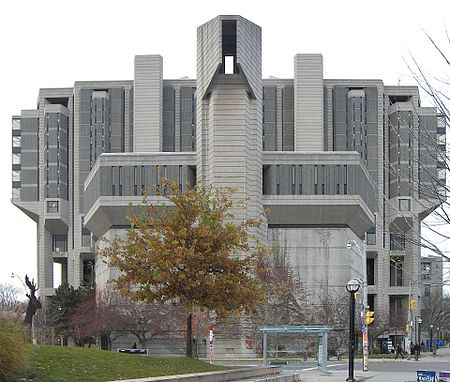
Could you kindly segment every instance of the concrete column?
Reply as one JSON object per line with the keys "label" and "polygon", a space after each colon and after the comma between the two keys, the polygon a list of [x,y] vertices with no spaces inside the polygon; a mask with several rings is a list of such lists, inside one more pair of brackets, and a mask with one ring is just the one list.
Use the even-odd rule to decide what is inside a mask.
{"label": "concrete column", "polygon": [[324,147],[323,140],[323,58],[321,54],[297,54],[294,59],[294,139],[295,151],[323,151]]}
{"label": "concrete column", "polygon": [[175,93],[175,105],[174,109],[175,117],[175,146],[174,151],[176,152],[180,152],[181,150],[181,120],[180,115],[181,111],[180,102],[180,88],[181,87],[178,86],[174,87]]}
{"label": "concrete column", "polygon": [[142,55],[135,56],[134,69],[134,129],[133,152],[160,152],[162,149],[162,129],[163,85],[163,58],[159,55]]}
{"label": "concrete column", "polygon": [[265,330],[263,333],[263,365],[266,366],[267,364],[267,333]]}
{"label": "concrete column", "polygon": [[282,98],[282,87],[277,86],[276,89],[276,120],[277,142],[277,151],[282,151],[283,147],[282,143],[283,141],[283,127],[282,125],[283,121],[282,114],[283,116],[283,111],[282,107],[283,103]]}
{"label": "concrete column", "polygon": [[322,343],[322,351],[323,349],[322,356],[321,371],[327,373],[327,355],[328,351],[327,346],[327,333],[326,331],[321,335]]}

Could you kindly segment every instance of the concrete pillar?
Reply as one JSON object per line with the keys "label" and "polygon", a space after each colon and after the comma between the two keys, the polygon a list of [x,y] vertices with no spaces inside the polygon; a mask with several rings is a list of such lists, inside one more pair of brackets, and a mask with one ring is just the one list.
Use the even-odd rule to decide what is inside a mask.
{"label": "concrete pillar", "polygon": [[266,366],[267,366],[267,332],[265,331],[263,331],[263,365]]}
{"label": "concrete pillar", "polygon": [[327,355],[328,351],[327,342],[327,333],[328,332],[324,331],[321,336],[322,344],[322,356],[321,367],[321,371],[326,373],[327,372]]}
{"label": "concrete pillar", "polygon": [[159,55],[141,55],[135,56],[134,69],[134,129],[133,152],[160,152],[162,149],[162,135],[163,79],[163,58]]}
{"label": "concrete pillar", "polygon": [[294,59],[294,139],[295,151],[323,151],[324,147],[323,136],[323,58],[321,54],[297,54]]}

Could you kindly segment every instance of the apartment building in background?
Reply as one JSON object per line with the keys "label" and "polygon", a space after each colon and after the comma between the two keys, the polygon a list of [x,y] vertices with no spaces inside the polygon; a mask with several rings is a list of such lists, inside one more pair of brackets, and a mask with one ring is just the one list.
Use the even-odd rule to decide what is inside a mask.
{"label": "apartment building in background", "polygon": [[[163,58],[158,55],[141,55],[134,58],[134,79],[113,81],[78,81],[70,88],[40,88],[36,110],[24,110],[12,119],[12,203],[37,223],[37,280],[41,297],[45,300],[54,294],[54,269],[60,271],[62,280],[76,287],[94,281],[101,289],[116,273],[96,257],[93,250],[101,238],[112,238],[126,229],[130,203],[139,203],[149,184],[158,185],[162,177],[177,179],[183,188],[201,182],[215,187],[230,186],[237,188],[236,200],[245,201],[245,210],[235,210],[235,219],[265,216],[263,226],[255,232],[262,241],[287,254],[311,299],[317,300],[335,293],[345,293],[346,282],[355,277],[363,279],[363,270],[367,268],[368,300],[371,309],[405,319],[410,297],[416,299],[421,293],[420,222],[441,203],[429,190],[436,190],[445,179],[440,163],[429,151],[429,142],[441,142],[434,150],[445,149],[445,127],[433,107],[421,107],[418,87],[412,86],[390,86],[377,79],[324,79],[322,54],[297,54],[293,59],[293,78],[262,78],[261,27],[240,16],[218,16],[197,28],[197,79],[167,79],[163,77]],[[244,341],[235,341],[227,347],[227,353],[246,353]],[[361,247],[367,235],[367,262],[358,247],[346,248],[352,240]],[[160,199],[150,188],[149,201]],[[412,315],[420,316],[420,307]]]}

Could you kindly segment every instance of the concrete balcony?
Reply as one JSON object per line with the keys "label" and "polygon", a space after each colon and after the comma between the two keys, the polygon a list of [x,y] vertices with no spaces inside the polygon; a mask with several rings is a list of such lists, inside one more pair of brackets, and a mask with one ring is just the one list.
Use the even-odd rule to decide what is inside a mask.
{"label": "concrete balcony", "polygon": [[178,180],[183,187],[195,185],[196,180],[195,161],[195,153],[169,153],[159,152],[157,153],[136,153],[102,154],[99,158],[85,182],[85,213],[84,224],[96,237],[100,237],[110,228],[116,226],[129,226],[128,216],[138,211],[143,199],[142,191],[147,192],[147,200],[155,204],[168,202],[163,197],[156,195],[156,189],[149,185],[160,185],[163,176],[172,181]]}
{"label": "concrete balcony", "polygon": [[268,211],[268,225],[307,227],[321,226],[348,227],[361,238],[374,223],[374,213],[376,209],[376,192],[369,174],[358,153],[354,152],[265,152],[263,158],[263,200],[264,206]]}
{"label": "concrete balcony", "polygon": [[391,286],[387,288],[387,294],[390,295],[401,295],[406,296],[406,299],[409,296],[410,290],[409,286]]}
{"label": "concrete balcony", "polygon": [[39,216],[43,215],[44,213],[44,207],[42,202],[36,201],[23,201],[19,198],[14,198],[12,199],[11,200],[12,204],[16,206],[17,208],[23,212],[34,221],[37,222],[39,221]]}
{"label": "concrete balcony", "polygon": [[369,209],[364,201],[357,195],[337,195],[333,196],[327,195],[263,195],[264,206],[268,213],[268,225],[309,227],[320,226],[348,227],[362,239],[365,233],[374,223],[374,217],[373,212]]}
{"label": "concrete balcony", "polygon": [[69,225],[68,206],[68,201],[64,199],[58,198],[53,198],[51,199],[44,199],[44,213],[45,225],[49,232],[56,234],[61,233],[65,233]]}

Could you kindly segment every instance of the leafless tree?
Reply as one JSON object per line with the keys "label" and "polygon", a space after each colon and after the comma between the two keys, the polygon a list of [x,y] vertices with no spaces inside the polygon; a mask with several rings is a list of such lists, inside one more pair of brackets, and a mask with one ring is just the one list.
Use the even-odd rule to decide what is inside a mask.
{"label": "leafless tree", "polygon": [[374,321],[368,326],[369,340],[370,347],[374,347],[378,338],[384,334],[388,334],[390,331],[389,315],[388,312],[380,309],[375,312]]}
{"label": "leafless tree", "polygon": [[446,295],[442,299],[442,294],[436,291],[432,291],[428,297],[424,298],[424,302],[422,308],[422,320],[423,318],[422,327],[427,329],[432,324],[436,328],[438,327],[446,331],[450,331],[450,295]]}
{"label": "leafless tree", "polygon": [[18,289],[14,286],[10,284],[4,283],[0,283],[0,311],[11,311],[15,309],[20,302],[19,297],[20,293]]}
{"label": "leafless tree", "polygon": [[140,346],[144,348],[148,346],[148,342],[155,337],[171,334],[178,328],[180,330],[185,318],[185,311],[182,307],[172,304],[149,304],[131,301],[130,299],[123,297],[118,300],[118,307],[126,323],[126,331],[136,336]]}
{"label": "leafless tree", "polygon": [[268,292],[268,301],[259,308],[255,318],[259,325],[290,325],[308,321],[307,317],[308,313],[306,293],[302,285],[299,275],[293,270],[289,260],[289,255],[284,251],[278,248],[274,248],[270,256],[261,260],[259,267],[259,276],[262,282],[266,284]]}
{"label": "leafless tree", "polygon": [[[423,207],[434,212],[422,222],[422,232],[418,232],[418,239],[414,243],[436,253],[449,262],[450,258],[446,253],[447,249],[446,244],[450,237],[450,213],[448,196],[450,191],[449,184],[444,179],[450,179],[450,163],[449,152],[446,145],[445,134],[434,131],[419,128],[419,133],[411,132],[411,136],[419,141],[420,149],[413,159],[419,166],[419,171],[423,184],[417,183],[417,187]],[[450,37],[446,30],[446,39],[441,43],[424,31],[425,36],[429,42],[437,60],[433,68],[426,68],[415,54],[411,53],[405,61],[412,76],[427,99],[436,107],[439,121],[443,121],[443,127],[448,133],[450,125]],[[436,172],[436,163],[438,168]]]}
{"label": "leafless tree", "polygon": [[[312,322],[310,323],[326,325],[331,328],[328,338],[328,347],[330,355],[338,355],[347,351],[349,335],[349,295],[346,290],[341,292],[341,293],[329,291],[329,293],[321,300],[317,302],[311,302],[312,313],[310,315]],[[356,315],[355,328],[361,327],[358,319],[359,315],[358,304],[356,304]],[[355,329],[357,334],[359,332]]]}

